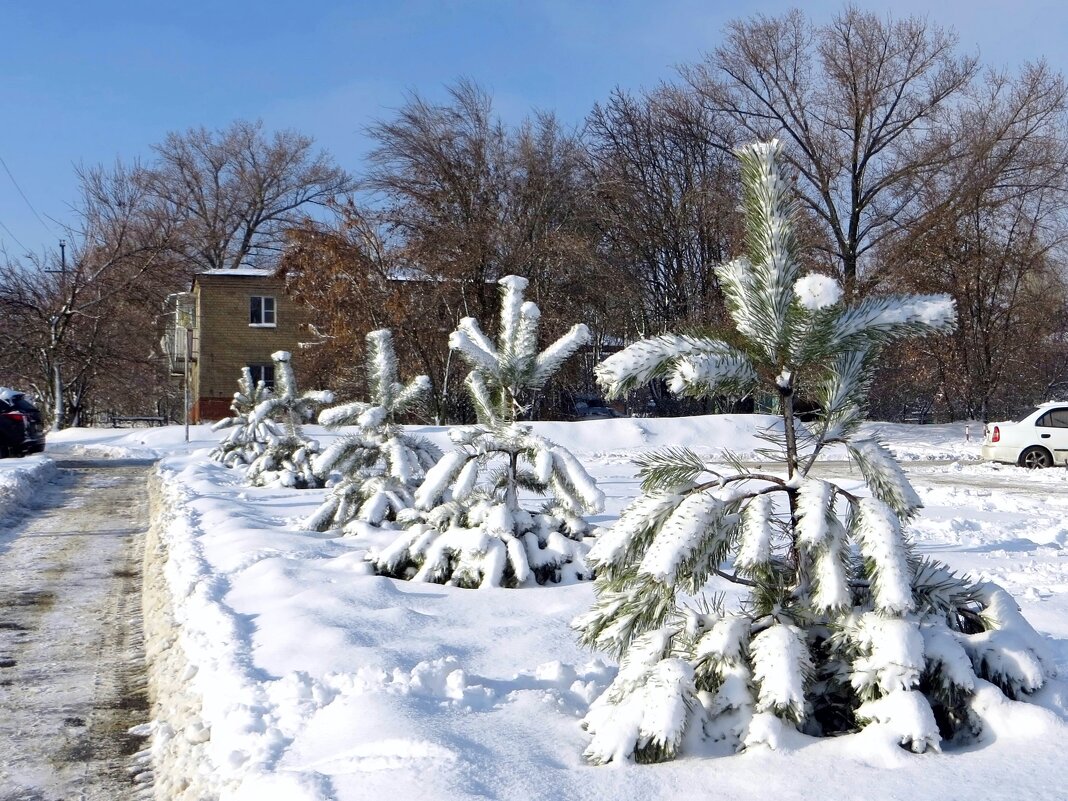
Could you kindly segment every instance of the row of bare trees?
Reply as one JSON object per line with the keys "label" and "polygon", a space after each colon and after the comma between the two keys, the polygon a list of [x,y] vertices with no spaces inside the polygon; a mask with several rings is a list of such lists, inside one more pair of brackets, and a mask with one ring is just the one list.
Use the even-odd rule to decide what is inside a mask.
{"label": "row of bare trees", "polygon": [[[289,262],[296,292],[351,291],[322,322],[321,367],[341,371],[361,345],[345,328],[387,324],[401,332],[402,345],[431,375],[448,376],[447,353],[438,335],[461,314],[487,315],[496,275],[527,274],[550,321],[580,317],[599,333],[600,347],[668,330],[714,328],[722,321],[722,302],[712,267],[741,253],[735,147],[746,140],[783,138],[804,209],[803,234],[813,248],[811,268],[836,275],[850,295],[903,291],[947,292],[957,298],[961,323],[954,336],[897,354],[880,378],[873,403],[879,415],[926,414],[987,418],[1059,392],[1065,379],[1065,303],[1063,238],[1068,220],[1066,93],[1064,79],[1039,61],[1011,74],[983,71],[976,56],[959,52],[954,35],[921,19],[893,20],[848,7],[829,23],[816,26],[800,11],[735,21],[703,62],[681,68],[677,80],[640,93],[618,90],[591,111],[580,130],[568,131],[547,113],[510,128],[495,117],[487,94],[469,82],[456,83],[441,104],[413,94],[393,117],[369,129],[374,143],[359,202],[342,207],[334,224],[307,224],[294,233]],[[352,270],[375,277],[376,293],[359,282],[330,282],[324,276]],[[347,253],[333,268],[323,256],[344,241]],[[653,393],[661,412],[678,408]],[[411,304],[414,287],[425,302]]]}
{"label": "row of bare trees", "polygon": [[[76,409],[91,387],[105,397],[106,370],[136,362],[144,375],[151,348],[116,321],[121,303],[140,308],[145,328],[160,294],[180,288],[194,270],[277,265],[314,314],[304,361],[307,379],[359,393],[351,366],[362,357],[363,333],[376,326],[394,328],[400,358],[436,379],[435,414],[441,420],[464,417],[459,369],[450,362],[445,336],[462,316],[490,317],[496,297],[495,279],[508,273],[526,275],[550,336],[580,318],[596,333],[586,369],[609,347],[667,330],[716,329],[724,315],[713,267],[743,252],[734,147],[753,138],[782,138],[803,206],[802,235],[812,247],[810,268],[834,274],[851,296],[896,291],[948,292],[957,298],[960,324],[953,336],[895,353],[874,388],[875,413],[887,418],[917,412],[986,419],[1066,389],[1064,235],[1068,227],[1068,99],[1063,78],[1038,61],[1010,74],[984,70],[976,55],[960,52],[954,34],[919,18],[894,19],[847,7],[829,23],[816,25],[801,12],[736,20],[701,62],[681,67],[677,79],[645,91],[615,91],[574,130],[544,111],[515,126],[501,121],[487,92],[470,81],[458,81],[438,103],[412,92],[396,112],[367,130],[374,146],[355,181],[296,132],[266,136],[258,124],[238,123],[223,131],[195,130],[167,137],[148,164],[83,173],[84,212],[70,275],[8,264],[0,278],[0,312],[21,316],[36,338],[18,368],[0,354],[0,377],[14,374],[50,398],[54,363],[96,364],[85,384],[66,366],[63,391]],[[104,211],[115,219],[132,214],[128,236],[91,222]],[[663,412],[686,410],[654,391],[652,399]],[[582,366],[566,380],[574,391],[583,389]],[[115,194],[125,182],[133,194],[128,205]],[[92,356],[74,352],[104,342]],[[313,204],[330,212],[306,215]]]}
{"label": "row of bare trees", "polygon": [[66,230],[66,247],[21,261],[7,259],[0,268],[0,382],[30,389],[47,404],[54,427],[87,422],[92,409],[181,415],[176,389],[170,384],[158,346],[162,305],[166,294],[186,289],[195,271],[275,264],[287,230],[303,218],[308,204],[323,203],[352,188],[351,178],[324,154],[314,152],[311,139],[291,131],[267,136],[258,123],[237,122],[221,132],[196,129],[166,137],[148,162],[80,169],[80,197],[75,207],[77,224]]}

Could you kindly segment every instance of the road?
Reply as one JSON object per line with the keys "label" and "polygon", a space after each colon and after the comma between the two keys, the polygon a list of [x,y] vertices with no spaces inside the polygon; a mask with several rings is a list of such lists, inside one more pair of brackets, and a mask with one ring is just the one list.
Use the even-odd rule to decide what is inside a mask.
{"label": "road", "polygon": [[147,476],[151,463],[116,460],[84,459],[59,462],[59,478],[43,487],[32,508],[0,526],[0,801],[121,801],[135,798],[148,773],[134,779],[128,767],[145,742],[127,731],[149,717],[141,635],[141,567],[144,533],[148,525]]}

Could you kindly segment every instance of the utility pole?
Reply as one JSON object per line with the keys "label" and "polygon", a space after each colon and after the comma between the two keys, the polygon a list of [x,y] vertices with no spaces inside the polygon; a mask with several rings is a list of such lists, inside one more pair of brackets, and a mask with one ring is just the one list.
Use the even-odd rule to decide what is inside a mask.
{"label": "utility pole", "polygon": [[193,329],[191,325],[187,323],[185,330],[185,337],[184,382],[184,436],[185,442],[189,443],[190,413],[190,381],[191,375],[190,362],[193,345]]}
{"label": "utility pole", "polygon": [[[53,394],[54,392],[52,431],[60,431],[65,413],[64,405],[62,376],[59,361],[58,350],[61,317],[57,314],[52,316],[50,322],[51,333],[50,340],[50,353],[52,364]],[[66,278],[67,272],[65,254],[66,241],[60,238],[59,243],[61,254],[61,270],[45,270],[44,272],[54,274],[59,273],[63,278],[64,293],[66,289]],[[66,298],[64,298],[64,306],[66,306]]]}

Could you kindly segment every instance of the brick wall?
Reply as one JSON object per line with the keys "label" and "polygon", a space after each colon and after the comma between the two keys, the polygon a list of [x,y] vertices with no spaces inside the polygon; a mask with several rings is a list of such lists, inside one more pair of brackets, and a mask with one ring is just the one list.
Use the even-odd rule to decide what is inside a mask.
{"label": "brick wall", "polygon": [[[197,308],[197,327],[194,351],[196,358],[191,390],[194,400],[193,418],[196,422],[219,419],[226,416],[242,367],[251,364],[271,364],[271,353],[280,350],[296,352],[304,316],[301,310],[283,292],[283,279],[260,274],[212,272],[196,276],[193,287]],[[250,298],[257,295],[275,297],[276,325],[272,327],[250,325]]]}

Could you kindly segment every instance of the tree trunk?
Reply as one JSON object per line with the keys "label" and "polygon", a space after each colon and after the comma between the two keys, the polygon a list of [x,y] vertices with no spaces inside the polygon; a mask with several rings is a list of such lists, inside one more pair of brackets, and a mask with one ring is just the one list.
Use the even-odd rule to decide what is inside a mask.
{"label": "tree trunk", "polygon": [[51,430],[57,432],[62,430],[65,415],[63,385],[60,366],[58,360],[53,360],[53,417]]}
{"label": "tree trunk", "polygon": [[508,471],[506,478],[505,499],[506,508],[511,512],[519,511],[517,477],[518,461],[518,453],[510,453]]}

